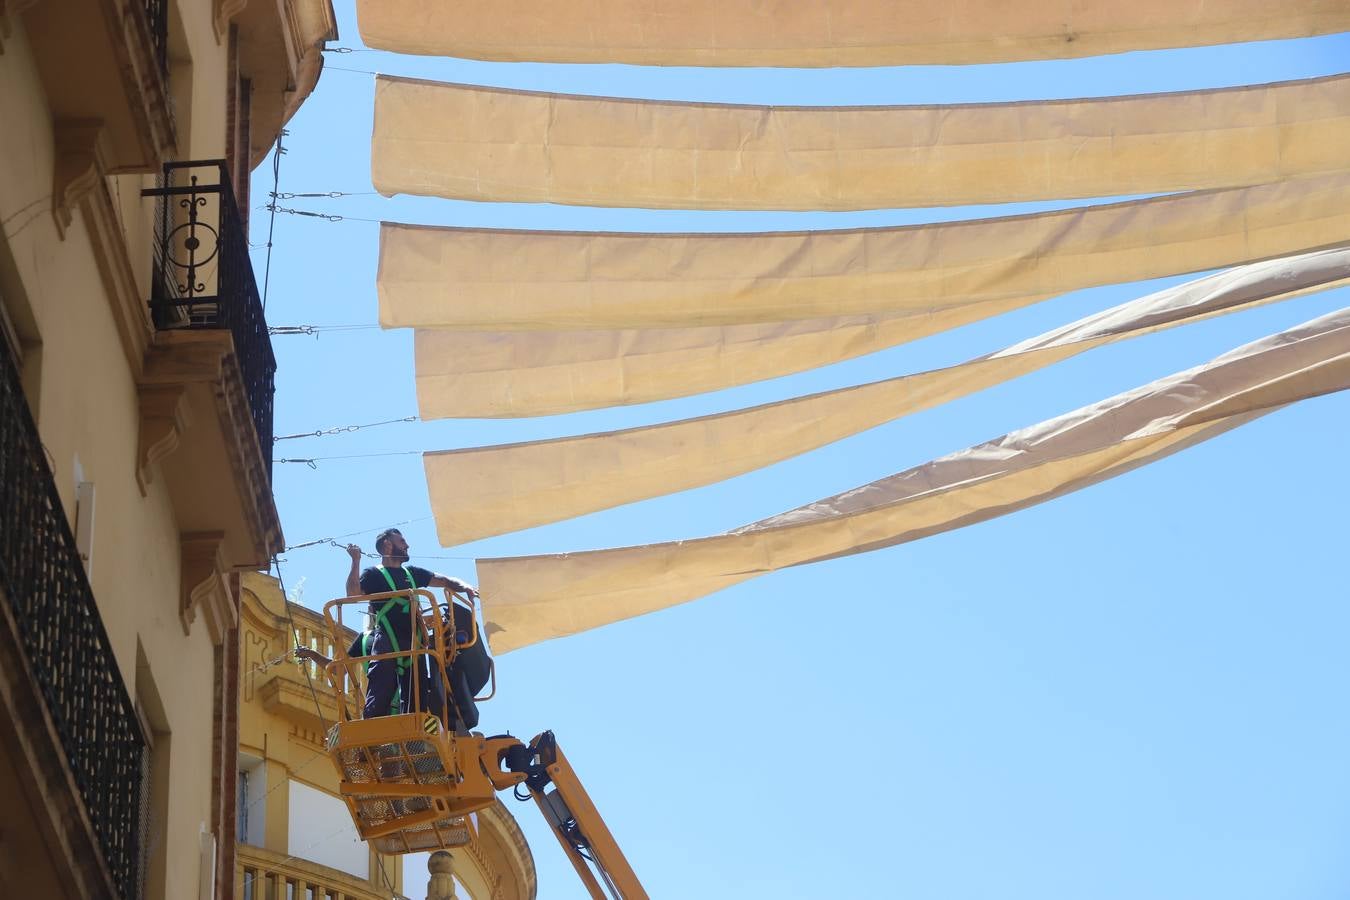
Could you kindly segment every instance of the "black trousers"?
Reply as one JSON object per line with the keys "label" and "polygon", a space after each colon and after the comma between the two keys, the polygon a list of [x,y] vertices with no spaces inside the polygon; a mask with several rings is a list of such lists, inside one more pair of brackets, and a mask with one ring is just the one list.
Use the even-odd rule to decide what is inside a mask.
{"label": "black trousers", "polygon": [[[428,657],[423,655],[415,658],[405,657],[372,660],[368,665],[367,688],[363,718],[422,711],[444,718],[444,692],[438,666],[431,665]],[[371,644],[370,655],[395,652],[393,644],[383,630],[378,630]],[[414,704],[410,701],[414,694],[413,666],[419,666],[416,689],[418,703]],[[400,640],[398,649],[407,650]]]}

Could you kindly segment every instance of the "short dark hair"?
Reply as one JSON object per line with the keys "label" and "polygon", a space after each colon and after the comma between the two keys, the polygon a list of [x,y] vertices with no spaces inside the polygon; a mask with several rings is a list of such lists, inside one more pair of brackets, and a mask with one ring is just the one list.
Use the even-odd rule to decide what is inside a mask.
{"label": "short dark hair", "polygon": [[390,528],[383,531],[376,537],[374,546],[377,553],[383,553],[382,545],[391,539],[395,535],[401,535],[401,531],[396,528]]}

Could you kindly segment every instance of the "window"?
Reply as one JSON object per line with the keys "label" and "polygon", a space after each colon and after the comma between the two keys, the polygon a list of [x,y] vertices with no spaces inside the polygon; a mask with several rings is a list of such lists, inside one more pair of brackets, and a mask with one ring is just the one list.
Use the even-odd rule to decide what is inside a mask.
{"label": "window", "polygon": [[266,786],[267,774],[265,760],[242,752],[238,757],[237,839],[241,843],[264,847],[265,841]]}
{"label": "window", "polygon": [[170,756],[172,739],[165,711],[143,648],[138,640],[135,691],[135,704],[148,744],[148,776],[143,783],[142,820],[142,851],[145,859],[144,896],[149,897],[163,896],[166,879],[167,859],[166,855]]}

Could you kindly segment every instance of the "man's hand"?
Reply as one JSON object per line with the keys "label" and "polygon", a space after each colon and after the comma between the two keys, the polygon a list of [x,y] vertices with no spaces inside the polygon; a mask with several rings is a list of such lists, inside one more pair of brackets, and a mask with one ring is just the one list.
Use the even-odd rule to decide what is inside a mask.
{"label": "man's hand", "polygon": [[360,584],[360,567],[363,554],[359,545],[353,543],[346,546],[351,562],[350,568],[345,583],[346,592],[349,597],[363,594]]}
{"label": "man's hand", "polygon": [[294,652],[297,662],[311,662],[326,665],[330,662],[329,658],[310,648],[302,647],[296,647]]}

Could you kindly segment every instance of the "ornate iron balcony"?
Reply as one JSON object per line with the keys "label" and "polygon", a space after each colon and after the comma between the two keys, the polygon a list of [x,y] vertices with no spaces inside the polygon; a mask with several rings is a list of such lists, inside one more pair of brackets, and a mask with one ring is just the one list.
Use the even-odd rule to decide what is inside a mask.
{"label": "ornate iron balcony", "polygon": [[124,685],[25,397],[9,344],[0,340],[0,588],[17,624],[20,645],[13,649],[25,657],[30,674],[47,707],[115,885],[124,900],[140,897],[144,797],[147,757],[145,740],[131,699]]}
{"label": "ornate iron balcony", "polygon": [[165,163],[162,187],[142,192],[159,198],[154,290],[150,303],[154,323],[157,329],[217,329],[231,332],[259,444],[270,479],[276,363],[249,254],[246,221],[237,207],[224,160]]}

